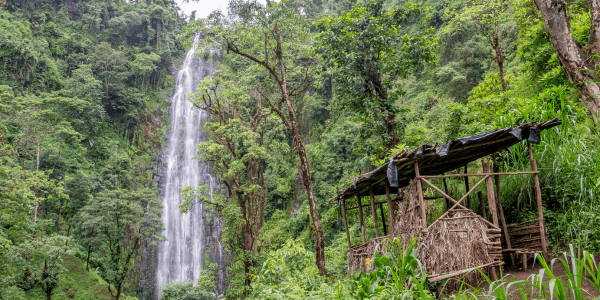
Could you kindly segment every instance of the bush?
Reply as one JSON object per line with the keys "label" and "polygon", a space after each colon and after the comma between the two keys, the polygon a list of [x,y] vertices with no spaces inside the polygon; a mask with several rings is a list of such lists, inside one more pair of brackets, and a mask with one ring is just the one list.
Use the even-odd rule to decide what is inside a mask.
{"label": "bush", "polygon": [[217,298],[214,293],[201,290],[199,287],[195,287],[192,282],[175,282],[166,285],[163,287],[161,300],[212,300]]}

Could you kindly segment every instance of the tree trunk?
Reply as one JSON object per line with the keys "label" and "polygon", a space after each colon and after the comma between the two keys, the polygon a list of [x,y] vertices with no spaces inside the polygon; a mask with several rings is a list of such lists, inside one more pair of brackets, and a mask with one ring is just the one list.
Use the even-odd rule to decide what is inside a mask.
{"label": "tree trunk", "polygon": [[280,86],[282,93],[283,99],[289,111],[289,127],[290,133],[293,137],[300,160],[302,181],[306,189],[309,202],[310,212],[315,231],[314,235],[315,243],[316,264],[319,270],[320,276],[327,276],[327,271],[325,266],[324,241],[324,235],[322,227],[319,220],[312,185],[309,161],[307,155],[306,151],[298,130],[297,117],[294,106],[291,102],[287,88],[287,82],[281,41],[279,32],[276,28],[277,54],[281,76]]}
{"label": "tree trunk", "polygon": [[497,13],[495,13],[496,20],[494,24],[494,29],[493,36],[491,42],[494,52],[496,62],[499,68],[499,75],[503,92],[507,92],[507,87],[505,82],[504,75],[503,63],[505,58],[502,53],[502,51],[499,40],[498,27],[498,23],[497,19],[498,19]]}
{"label": "tree trunk", "polygon": [[[583,51],[576,42],[570,30],[570,26],[567,14],[567,4],[562,0],[534,0],[535,4],[541,12],[544,20],[544,26],[551,40],[558,57],[568,76],[571,83],[577,86],[581,93],[583,99],[595,122],[599,122],[600,104],[600,86],[593,81],[597,80],[596,75],[594,61],[585,57],[582,53]],[[600,42],[599,40],[600,10],[598,0],[588,0],[591,7],[592,26],[589,50],[594,54],[598,54]]]}

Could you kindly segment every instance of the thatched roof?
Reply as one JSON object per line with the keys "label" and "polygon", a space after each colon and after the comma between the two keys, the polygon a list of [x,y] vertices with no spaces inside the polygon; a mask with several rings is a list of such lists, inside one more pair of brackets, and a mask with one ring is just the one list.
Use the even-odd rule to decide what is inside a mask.
{"label": "thatched roof", "polygon": [[[532,122],[523,124],[516,127],[509,127],[486,133],[460,138],[449,142],[437,148],[426,145],[416,148],[411,151],[401,151],[392,157],[397,167],[398,179],[398,188],[408,186],[411,179],[415,177],[414,162],[419,161],[420,175],[440,175],[464,166],[468,163],[510,147],[524,140],[528,140],[534,143],[539,142],[539,132],[561,124],[561,120],[557,118],[544,122]],[[360,175],[352,179],[352,184],[345,188],[341,192],[335,199],[342,196],[346,198],[358,195],[363,196],[371,195],[368,188],[372,187],[375,195],[384,195],[388,186],[390,193],[396,193],[398,189],[390,187],[387,172],[389,164],[385,164],[380,167],[368,173]]]}

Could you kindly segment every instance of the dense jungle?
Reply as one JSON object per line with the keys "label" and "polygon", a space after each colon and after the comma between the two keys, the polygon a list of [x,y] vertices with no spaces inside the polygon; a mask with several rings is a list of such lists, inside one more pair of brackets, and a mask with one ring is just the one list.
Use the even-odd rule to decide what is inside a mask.
{"label": "dense jungle", "polygon": [[[389,163],[391,155],[426,145],[439,145],[463,137],[530,122],[559,118],[563,123],[541,133],[541,142],[532,146],[536,156],[550,258],[535,257],[536,270],[525,280],[516,280],[504,271],[498,279],[483,275],[482,285],[465,284],[444,290],[449,299],[596,299],[600,292],[600,274],[594,255],[600,252],[600,80],[597,76],[600,59],[600,4],[595,0],[285,0],[229,0],[226,10],[213,12],[203,19],[180,9],[182,0],[0,0],[0,299],[153,299],[176,300],[225,299],[438,299],[441,291],[431,284],[417,256],[418,239],[366,261],[372,271],[348,272],[348,242],[339,202],[333,198],[357,176]],[[202,78],[186,101],[206,117],[199,124],[205,139],[194,146],[195,157],[180,165],[209,164],[211,176],[218,179],[218,189],[204,184],[178,186],[180,217],[202,208],[202,219],[219,228],[218,244],[227,259],[217,264],[206,254],[200,274],[191,281],[156,284],[157,257],[161,243],[166,243],[164,176],[163,157],[169,132],[186,128],[174,128],[173,98],[188,52],[200,63],[213,65],[214,72]],[[507,224],[517,224],[538,217],[533,177],[508,177],[500,189]],[[520,143],[494,157],[499,172],[530,171],[527,144]],[[360,214],[355,210],[347,213],[350,244],[361,244]],[[365,212],[367,241],[384,231],[385,221]],[[428,224],[445,212],[444,201],[427,201]],[[460,196],[465,190],[462,180],[449,180],[449,194]],[[481,163],[468,164],[470,172],[483,172]],[[473,208],[486,205],[473,197]],[[564,268],[560,276],[553,268],[560,264]],[[382,219],[389,209],[381,208]]]}

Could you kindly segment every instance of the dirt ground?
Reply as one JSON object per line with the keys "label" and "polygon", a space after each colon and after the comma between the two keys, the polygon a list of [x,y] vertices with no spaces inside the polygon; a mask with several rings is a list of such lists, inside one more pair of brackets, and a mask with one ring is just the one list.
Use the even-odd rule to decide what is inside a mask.
{"label": "dirt ground", "polygon": [[[506,267],[503,268],[503,276],[505,276],[505,279],[520,280],[527,280],[531,275],[535,274],[539,274],[539,272],[542,267],[538,262],[532,267],[533,260],[529,260],[528,268],[527,270],[523,270],[522,266]],[[582,286],[582,289],[589,299],[597,299],[600,293],[595,289],[593,285],[588,282],[584,278]],[[554,266],[553,274],[558,277],[565,275],[565,270],[563,266],[559,261]],[[522,299],[517,291],[517,287],[513,285],[510,289],[512,299]],[[487,290],[490,286],[486,283],[482,283],[479,287]],[[561,281],[566,284],[567,280],[563,277]]]}

